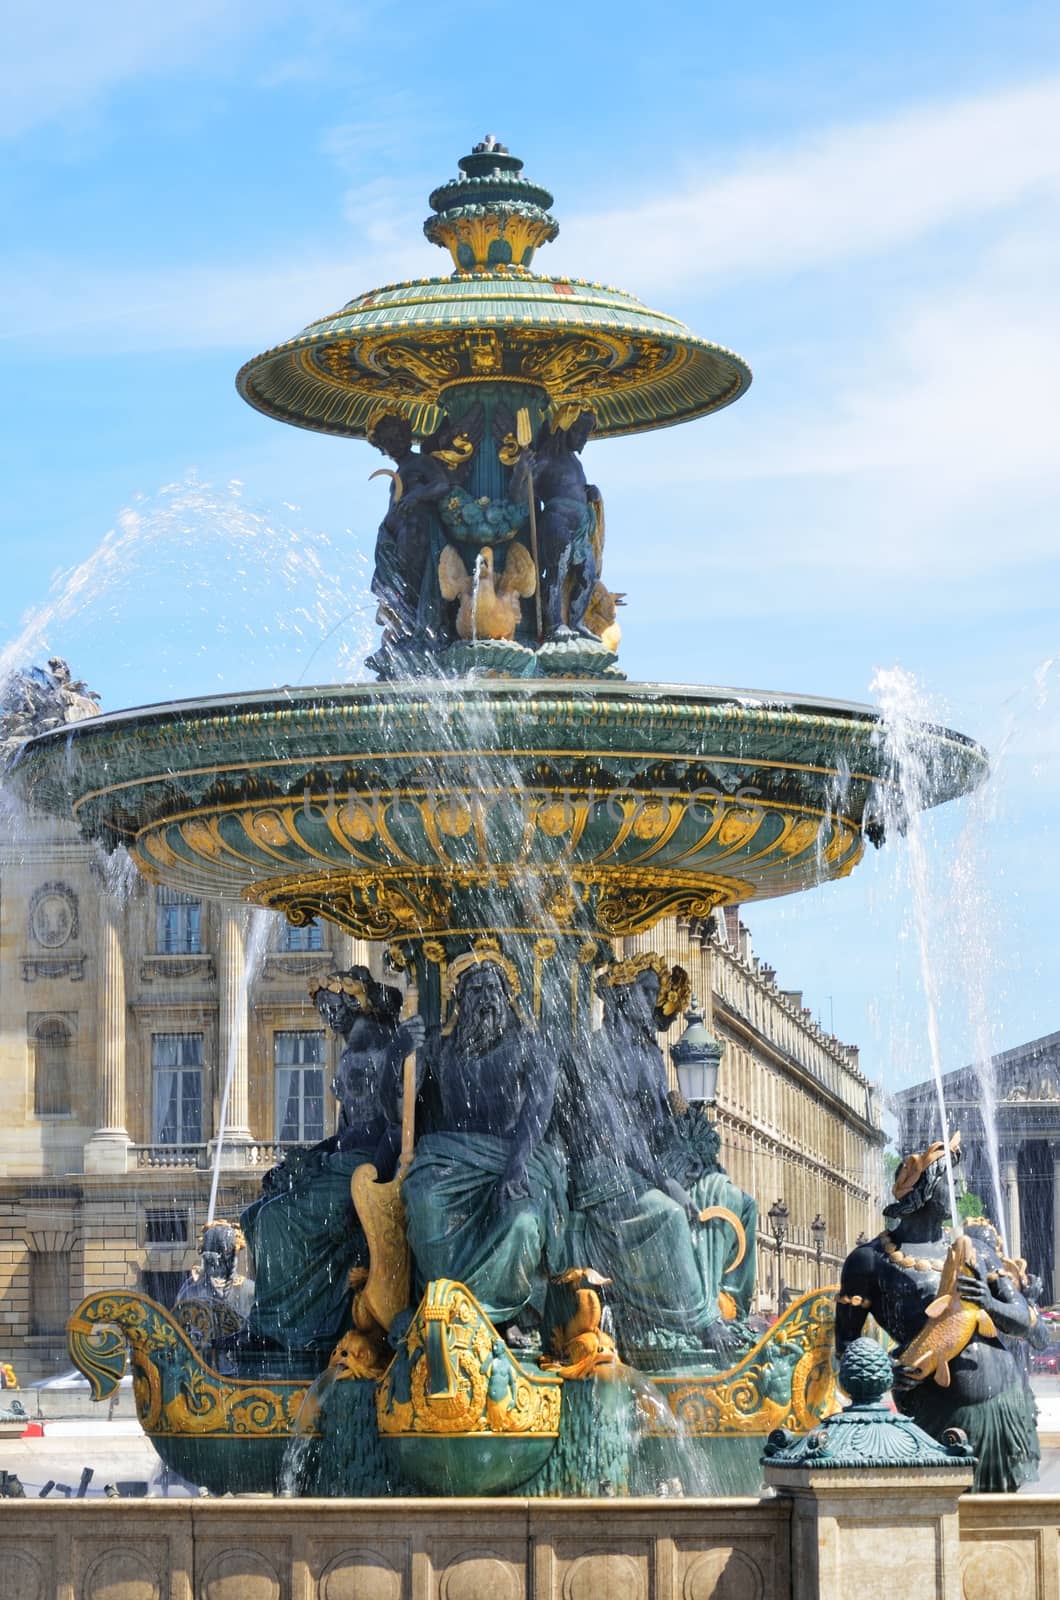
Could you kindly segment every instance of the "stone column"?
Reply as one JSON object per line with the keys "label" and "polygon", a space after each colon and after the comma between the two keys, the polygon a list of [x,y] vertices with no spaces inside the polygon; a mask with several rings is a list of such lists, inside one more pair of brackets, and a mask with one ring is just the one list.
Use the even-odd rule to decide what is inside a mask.
{"label": "stone column", "polygon": [[1002,1194],[1005,1207],[1007,1241],[1010,1255],[1015,1258],[1021,1255],[1021,1239],[1017,1152],[1013,1150],[1003,1150],[1000,1156],[1000,1171]]}
{"label": "stone column", "polygon": [[225,1079],[230,1067],[232,1074],[224,1136],[226,1144],[250,1142],[249,1106],[248,1003],[245,942],[246,922],[244,908],[225,904],[220,911],[218,976],[219,1016],[218,1104],[223,1095]]}
{"label": "stone column", "polygon": [[1054,1230],[1053,1249],[1053,1274],[1052,1301],[1055,1302],[1057,1295],[1057,1287],[1060,1283],[1060,1143],[1054,1143],[1052,1147],[1053,1161],[1053,1226]]}
{"label": "stone column", "polygon": [[101,901],[100,925],[98,1011],[98,1125],[85,1148],[84,1167],[90,1173],[125,1173],[131,1140],[126,1129],[126,1010],[124,956],[122,947],[119,907],[104,897]]}

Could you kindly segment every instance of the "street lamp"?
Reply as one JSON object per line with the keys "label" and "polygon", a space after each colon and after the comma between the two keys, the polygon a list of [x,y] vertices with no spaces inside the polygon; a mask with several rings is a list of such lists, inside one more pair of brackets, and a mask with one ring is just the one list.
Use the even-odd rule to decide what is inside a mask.
{"label": "street lamp", "polygon": [[813,1238],[816,1260],[816,1286],[819,1290],[821,1286],[823,1248],[827,1230],[827,1224],[819,1212],[813,1220],[810,1227]]}
{"label": "street lamp", "polygon": [[786,1240],[790,1213],[783,1199],[778,1199],[769,1210],[767,1214],[776,1249],[777,1308],[778,1316],[782,1313],[784,1293],[782,1270],[782,1257],[784,1244]]}
{"label": "street lamp", "polygon": [[685,1015],[688,1026],[669,1051],[676,1070],[680,1092],[685,1101],[692,1106],[715,1106],[717,1083],[723,1045],[707,1031],[695,994]]}

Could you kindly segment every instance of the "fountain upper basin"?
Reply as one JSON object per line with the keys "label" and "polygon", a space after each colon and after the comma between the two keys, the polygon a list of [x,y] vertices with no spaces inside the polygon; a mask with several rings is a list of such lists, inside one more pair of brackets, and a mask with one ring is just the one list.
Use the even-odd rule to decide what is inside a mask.
{"label": "fountain upper basin", "polygon": [[[863,852],[862,834],[881,813],[881,788],[895,781],[873,707],[727,689],[575,680],[420,682],[296,688],[171,703],[92,718],[28,742],[8,779],[35,811],[76,819],[83,832],[110,848],[124,843],[148,878],[193,893],[241,899],[283,910],[297,923],[320,913],[365,937],[444,931],[455,925],[454,892],[519,892],[553,924],[592,925],[614,935],[641,930],[665,915],[704,915],[715,906],[793,892],[849,873]],[[943,728],[922,729],[931,782],[924,804],[935,804],[973,790],[987,773],[987,754],[971,740]]]}

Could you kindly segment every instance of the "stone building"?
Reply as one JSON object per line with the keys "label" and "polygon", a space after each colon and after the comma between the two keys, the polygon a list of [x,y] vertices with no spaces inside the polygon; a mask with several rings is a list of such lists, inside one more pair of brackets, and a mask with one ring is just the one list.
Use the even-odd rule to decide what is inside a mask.
{"label": "stone building", "polygon": [[[106,1287],[135,1288],[168,1303],[193,1260],[196,1235],[207,1214],[223,1085],[232,1065],[226,1136],[219,1165],[218,1216],[234,1217],[257,1193],[261,1176],[288,1144],[314,1142],[334,1127],[335,1105],[330,1090],[337,1048],[306,996],[309,980],[329,968],[363,961],[379,973],[382,953],[325,924],[292,930],[276,916],[189,898],[117,871],[69,827],[33,825],[0,848],[0,1358],[12,1360],[23,1383],[68,1366],[63,1325],[84,1294]],[[687,966],[724,1048],[718,1108],[726,1167],[765,1212],[781,1196],[791,1212],[781,1276],[791,1290],[813,1288],[818,1267],[808,1226],[818,1212],[827,1223],[821,1271],[826,1283],[856,1235],[877,1225],[881,1184],[878,1098],[858,1067],[857,1051],[822,1033],[797,995],[778,990],[773,972],[755,959],[738,917],[732,913],[704,928],[665,924],[636,942]],[[776,1297],[775,1251],[763,1219],[759,1278],[764,1305]]]}
{"label": "stone building", "polygon": [[[1060,1296],[1060,1033],[1053,1033],[994,1056],[984,1069],[970,1066],[943,1075],[943,1090],[950,1127],[961,1132],[963,1156],[961,1168],[966,1187],[983,1199],[988,1213],[1003,1229],[1010,1254],[1026,1258],[1030,1270],[1043,1278],[1042,1304],[1053,1304]],[[937,1090],[932,1080],[894,1094],[893,1102],[899,1125],[899,1149],[922,1148],[940,1135]]]}

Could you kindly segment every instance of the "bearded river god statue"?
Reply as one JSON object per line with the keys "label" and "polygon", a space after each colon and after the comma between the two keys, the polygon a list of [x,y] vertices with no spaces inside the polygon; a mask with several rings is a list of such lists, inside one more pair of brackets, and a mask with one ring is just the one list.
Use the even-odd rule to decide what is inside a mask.
{"label": "bearded river god statue", "polygon": [[[840,1357],[861,1331],[869,1313],[895,1341],[893,1395],[897,1406],[940,1442],[951,1428],[962,1429],[976,1458],[974,1489],[980,1492],[1014,1491],[1037,1477],[1039,1446],[1035,1426],[1036,1408],[1024,1368],[1012,1349],[1031,1337],[1037,1315],[1024,1293],[1027,1283],[1024,1263],[1003,1258],[998,1234],[985,1219],[969,1222],[951,1245],[943,1238],[943,1223],[948,1214],[945,1147],[940,1142],[905,1157],[893,1183],[894,1201],[884,1209],[891,1224],[877,1239],[854,1250],[843,1265],[835,1326],[836,1349]],[[951,1160],[959,1160],[959,1137],[951,1141]]]}
{"label": "bearded river god statue", "polygon": [[410,1248],[421,1280],[451,1276],[465,1284],[497,1327],[507,1332],[530,1309],[542,1313],[550,1261],[563,1237],[566,1213],[565,1174],[561,1154],[544,1139],[552,1112],[558,1066],[553,1048],[518,1013],[519,980],[514,967],[495,949],[480,957],[470,953],[451,964],[447,983],[448,1017],[441,1027],[425,1037],[419,1089],[423,1104],[423,1129],[404,1187]]}

